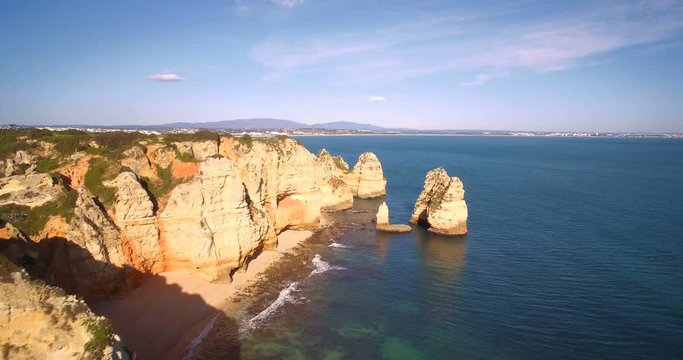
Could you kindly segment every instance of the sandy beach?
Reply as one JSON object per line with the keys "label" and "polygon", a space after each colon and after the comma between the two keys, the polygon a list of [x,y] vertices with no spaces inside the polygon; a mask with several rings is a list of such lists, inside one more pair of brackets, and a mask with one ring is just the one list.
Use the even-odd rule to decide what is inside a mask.
{"label": "sandy beach", "polygon": [[[223,314],[229,303],[229,299],[256,282],[267,268],[279,260],[286,252],[291,251],[314,234],[310,230],[288,230],[278,235],[278,246],[276,250],[262,252],[258,257],[250,262],[247,270],[235,274],[231,284],[216,284],[205,281],[195,274],[178,271],[161,273],[145,280],[140,286],[122,297],[91,304],[95,312],[110,319],[115,330],[124,340],[129,349],[136,352],[138,359],[181,359],[185,354],[189,345],[201,332],[204,327],[218,314]],[[155,334],[152,339],[149,334]]]}

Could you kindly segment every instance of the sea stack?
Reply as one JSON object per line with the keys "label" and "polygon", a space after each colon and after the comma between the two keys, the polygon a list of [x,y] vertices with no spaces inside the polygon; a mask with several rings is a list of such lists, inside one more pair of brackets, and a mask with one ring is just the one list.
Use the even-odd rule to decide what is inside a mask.
{"label": "sea stack", "polygon": [[381,232],[402,233],[407,233],[413,230],[409,225],[401,224],[389,224],[389,210],[385,201],[379,207],[378,211],[376,215],[376,230]]}
{"label": "sea stack", "polygon": [[467,223],[468,211],[466,203],[464,199],[464,189],[463,184],[458,177],[450,177],[444,168],[439,167],[427,173],[423,189],[416,202],[410,221],[411,223],[418,224],[437,234],[454,236],[467,234]]}
{"label": "sea stack", "polygon": [[354,167],[352,172],[345,174],[344,181],[349,185],[354,196],[363,199],[367,199],[379,197],[386,195],[386,180],[383,175],[382,165],[376,155],[370,152],[367,152],[360,155],[358,160]]}

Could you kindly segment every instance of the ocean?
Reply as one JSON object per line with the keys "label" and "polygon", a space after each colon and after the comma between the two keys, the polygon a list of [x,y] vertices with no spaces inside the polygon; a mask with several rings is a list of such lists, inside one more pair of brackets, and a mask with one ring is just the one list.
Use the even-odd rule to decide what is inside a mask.
{"label": "ocean", "polygon": [[[298,137],[312,153],[324,148],[353,165],[361,152],[372,151],[380,158],[388,182],[386,199],[356,200],[355,211],[331,215],[341,224],[314,237],[303,252],[281,268],[277,278],[243,314],[248,320],[240,331],[239,352],[242,359],[670,359],[683,358],[683,141],[659,139],[381,136]],[[460,237],[442,237],[416,227],[411,234],[393,235],[377,234],[368,222],[383,200],[389,205],[391,222],[406,224],[428,171],[440,166],[464,182],[469,212],[468,235]]]}

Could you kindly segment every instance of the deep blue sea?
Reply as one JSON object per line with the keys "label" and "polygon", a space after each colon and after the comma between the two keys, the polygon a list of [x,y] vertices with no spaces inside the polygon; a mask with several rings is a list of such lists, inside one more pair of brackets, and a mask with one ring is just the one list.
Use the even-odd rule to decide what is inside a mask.
{"label": "deep blue sea", "polygon": [[[372,150],[381,160],[388,183],[386,200],[393,223],[406,223],[429,170],[441,166],[464,182],[469,210],[469,235],[462,237],[441,237],[417,228],[409,235],[376,235],[372,225],[363,225],[375,213],[339,214],[344,231],[317,236],[310,245],[311,251],[301,263],[304,270],[282,278],[264,304],[280,302],[241,335],[241,358],[248,359],[683,359],[683,140],[584,138],[347,136],[343,137],[302,137],[298,139],[313,153],[322,148],[343,156],[352,167],[360,153]],[[356,201],[356,208],[375,210],[381,201]],[[254,315],[264,308],[252,308]],[[329,247],[332,242],[345,247]]]}

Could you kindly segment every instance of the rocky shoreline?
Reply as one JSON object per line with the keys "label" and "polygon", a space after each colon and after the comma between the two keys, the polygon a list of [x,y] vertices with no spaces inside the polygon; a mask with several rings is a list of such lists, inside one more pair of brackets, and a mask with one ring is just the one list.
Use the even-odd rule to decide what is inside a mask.
{"label": "rocky shoreline", "polygon": [[[353,208],[354,199],[371,199],[386,196],[386,182],[380,160],[372,153],[362,153],[352,169],[343,159],[324,150],[314,155],[297,141],[284,137],[256,139],[211,133],[154,135],[107,133],[94,135],[75,131],[3,130],[0,136],[14,141],[0,148],[0,169],[6,176],[0,179],[0,254],[33,277],[85,299],[97,313],[109,317],[115,331],[129,340],[129,348],[147,358],[180,358],[185,348],[209,321],[235,322],[235,312],[246,299],[225,303],[227,297],[257,281],[270,265],[277,267],[284,254],[306,237],[289,238],[294,234],[326,233],[335,227],[334,213]],[[435,232],[452,235],[466,234],[467,209],[461,182],[438,169],[429,173],[411,219]],[[42,357],[17,329],[9,334],[10,354],[19,357]],[[387,207],[376,220],[377,231],[410,231],[409,225],[389,225]],[[60,344],[75,357],[91,356],[93,352],[80,343]],[[96,351],[114,353],[114,331],[99,342]],[[126,358],[131,354],[119,350],[119,358]],[[365,221],[370,225],[375,208]],[[15,306],[7,311],[25,311]],[[158,341],[147,342],[150,335]]]}

